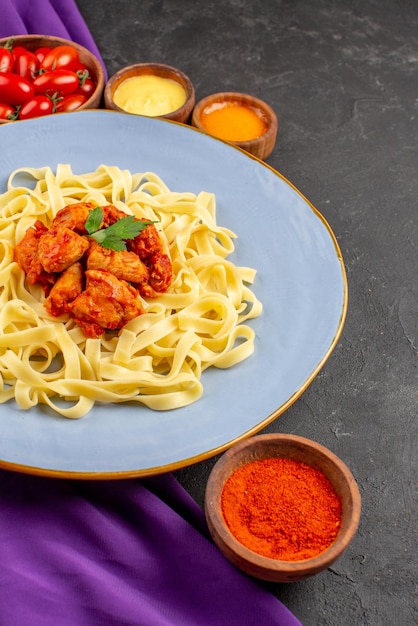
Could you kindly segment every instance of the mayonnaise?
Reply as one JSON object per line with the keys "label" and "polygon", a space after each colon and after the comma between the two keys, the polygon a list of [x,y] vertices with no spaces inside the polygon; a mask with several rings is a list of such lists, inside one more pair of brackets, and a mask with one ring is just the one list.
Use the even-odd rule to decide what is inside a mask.
{"label": "mayonnaise", "polygon": [[115,91],[113,98],[116,105],[130,113],[138,114],[155,117],[170,113],[181,107],[186,102],[186,93],[184,88],[176,81],[166,78],[154,75],[141,75],[128,78],[119,85]]}

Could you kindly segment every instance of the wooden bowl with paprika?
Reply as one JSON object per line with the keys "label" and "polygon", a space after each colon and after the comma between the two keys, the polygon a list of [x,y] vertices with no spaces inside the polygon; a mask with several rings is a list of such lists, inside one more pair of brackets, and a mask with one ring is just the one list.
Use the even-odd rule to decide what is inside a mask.
{"label": "wooden bowl with paprika", "polygon": [[342,555],[355,535],[360,520],[361,498],[355,479],[346,465],[332,452],[316,442],[296,435],[278,434],[267,434],[253,437],[237,444],[227,451],[216,463],[209,477],[205,497],[205,512],[209,530],[216,545],[235,566],[253,577],[274,582],[296,582],[314,575],[326,569]]}
{"label": "wooden bowl with paprika", "polygon": [[219,139],[229,142],[262,160],[266,159],[273,151],[276,141],[278,129],[278,119],[273,109],[264,101],[249,94],[234,92],[221,92],[207,96],[198,102],[194,108],[192,115],[192,125],[200,130],[204,131]]}

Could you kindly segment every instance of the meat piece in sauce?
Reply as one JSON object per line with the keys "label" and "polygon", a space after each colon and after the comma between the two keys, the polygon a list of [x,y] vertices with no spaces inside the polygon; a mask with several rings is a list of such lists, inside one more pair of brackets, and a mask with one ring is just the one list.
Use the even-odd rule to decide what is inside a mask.
{"label": "meat piece in sauce", "polygon": [[75,203],[67,206],[57,212],[57,213],[51,224],[51,228],[54,229],[62,226],[74,231],[79,234],[87,235],[87,232],[85,228],[85,223],[89,215],[90,211],[96,207],[91,203]]}
{"label": "meat piece in sauce", "polygon": [[152,257],[157,254],[163,254],[164,250],[161,240],[155,225],[151,223],[146,226],[135,238],[128,242],[128,247],[137,254],[142,261],[147,262]]}
{"label": "meat piece in sauce", "polygon": [[89,241],[69,228],[62,226],[49,229],[49,231],[42,235],[39,241],[38,252],[39,259],[46,272],[61,272],[77,261],[80,260],[89,247]]}
{"label": "meat piece in sauce", "polygon": [[87,337],[99,337],[106,329],[120,329],[130,320],[138,316],[144,312],[136,289],[130,285],[126,281],[120,280],[108,271],[98,270],[87,270],[85,274],[86,278],[86,288],[68,307],[71,315]]}
{"label": "meat piece in sauce", "polygon": [[123,218],[128,216],[129,214],[122,211],[113,205],[107,205],[102,207],[101,207],[104,215],[103,220],[102,228],[106,228],[115,223],[119,220]]}
{"label": "meat piece in sauce", "polygon": [[47,311],[52,315],[57,317],[65,313],[69,313],[69,304],[75,300],[81,293],[84,287],[84,271],[81,263],[78,262],[73,264],[63,272],[60,275],[57,280],[44,304]]}
{"label": "meat piece in sauce", "polygon": [[149,270],[149,277],[148,284],[145,282],[138,286],[140,293],[145,297],[156,297],[161,293],[167,291],[172,279],[172,264],[170,258],[165,254],[161,240],[157,230],[153,224],[148,224],[144,230],[131,241],[128,242],[128,248],[136,253],[139,257],[147,266]]}
{"label": "meat piece in sauce", "polygon": [[148,260],[149,274],[149,278],[148,282],[141,283],[138,287],[140,294],[144,297],[148,297],[153,298],[157,297],[162,293],[166,292],[170,284],[172,277],[172,266],[170,258],[165,254],[157,254]]}
{"label": "meat piece in sauce", "polygon": [[149,273],[147,267],[134,252],[124,251],[116,251],[112,249],[105,248],[92,240],[87,255],[87,269],[100,269],[108,271],[118,278],[133,283],[140,283],[148,281],[149,277]]}
{"label": "meat piece in sauce", "polygon": [[15,260],[21,268],[26,273],[26,279],[29,284],[34,284],[39,283],[45,287],[54,283],[55,279],[54,274],[46,271],[42,265],[38,255],[39,242],[41,238],[48,230],[46,226],[38,219],[33,226],[28,228],[23,238],[20,243],[16,245],[14,252]]}

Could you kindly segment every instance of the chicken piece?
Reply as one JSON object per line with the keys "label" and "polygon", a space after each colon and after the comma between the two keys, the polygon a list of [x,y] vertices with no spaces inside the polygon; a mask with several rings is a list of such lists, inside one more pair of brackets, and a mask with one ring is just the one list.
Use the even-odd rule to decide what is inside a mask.
{"label": "chicken piece", "polygon": [[40,237],[38,249],[38,253],[41,264],[45,271],[50,272],[61,272],[77,261],[80,260],[89,247],[89,241],[84,237],[78,234],[66,227],[61,227],[51,229]]}
{"label": "chicken piece", "polygon": [[149,297],[154,298],[167,291],[172,279],[172,264],[170,258],[164,254],[156,254],[148,260],[149,281],[138,285],[138,290],[143,297]]}
{"label": "chicken piece", "polygon": [[74,231],[82,235],[86,235],[85,223],[89,215],[90,211],[96,207],[91,203],[84,203],[82,202],[69,205],[58,211],[51,224],[51,228],[54,229],[59,226],[62,226]]}
{"label": "chicken piece", "polygon": [[157,230],[153,224],[149,224],[144,230],[131,241],[128,242],[128,249],[135,252],[148,268],[149,272],[149,279],[148,284],[142,283],[138,287],[141,294],[145,297],[156,297],[161,293],[167,291],[172,279],[172,264],[168,255],[164,253],[163,245]]}
{"label": "chicken piece", "polygon": [[152,222],[144,228],[134,239],[128,242],[128,249],[135,252],[139,257],[143,261],[146,263],[152,257],[157,254],[164,254],[163,246],[157,230]]}
{"label": "chicken piece", "polygon": [[69,312],[68,305],[75,300],[77,296],[81,294],[84,284],[84,272],[81,262],[76,262],[64,271],[57,280],[44,304],[47,311],[52,315],[58,317],[63,314]]}
{"label": "chicken piece", "polygon": [[125,281],[120,280],[107,271],[99,270],[87,270],[85,274],[86,278],[86,288],[68,307],[71,315],[87,337],[99,337],[107,329],[118,329],[123,327],[126,323],[144,312],[136,290]]}
{"label": "chicken piece", "polygon": [[107,205],[101,207],[103,211],[104,217],[103,221],[102,228],[106,228],[115,223],[119,220],[125,217],[129,217],[129,214],[122,211],[113,205]]}
{"label": "chicken piece", "polygon": [[158,292],[166,292],[172,280],[172,272],[173,274],[171,259],[165,254],[157,254],[152,256],[149,263],[150,275],[150,286]]}
{"label": "chicken piece", "polygon": [[148,269],[145,265],[134,252],[124,251],[117,251],[103,247],[95,241],[91,241],[87,256],[87,270],[105,270],[111,273],[118,278],[134,283],[140,283],[148,281],[149,275]]}
{"label": "chicken piece", "polygon": [[46,289],[55,282],[56,278],[54,274],[46,271],[43,267],[39,258],[38,253],[39,242],[41,238],[48,230],[46,226],[38,219],[32,227],[28,228],[21,242],[15,247],[14,254],[15,260],[21,268],[26,273],[26,281],[30,284],[40,283]]}

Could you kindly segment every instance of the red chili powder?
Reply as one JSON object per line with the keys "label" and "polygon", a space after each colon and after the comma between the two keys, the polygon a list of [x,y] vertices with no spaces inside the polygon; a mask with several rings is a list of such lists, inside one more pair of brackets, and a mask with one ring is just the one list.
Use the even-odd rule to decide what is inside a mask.
{"label": "red chili powder", "polygon": [[341,502],[332,485],[323,472],[299,461],[285,458],[269,458],[249,463],[236,470],[227,480],[221,495],[221,505],[225,520],[232,534],[245,546],[256,553],[275,559],[287,561],[304,560],[316,556],[329,547],[338,535],[341,519]]}

